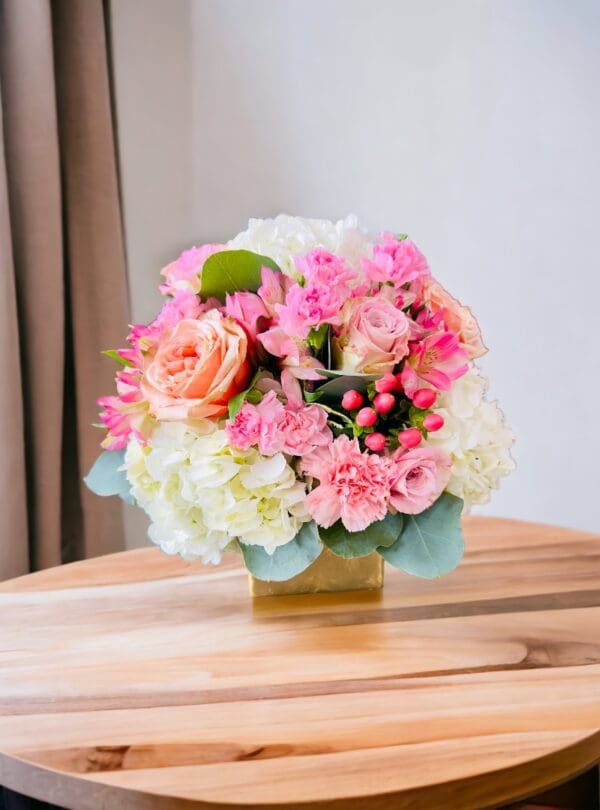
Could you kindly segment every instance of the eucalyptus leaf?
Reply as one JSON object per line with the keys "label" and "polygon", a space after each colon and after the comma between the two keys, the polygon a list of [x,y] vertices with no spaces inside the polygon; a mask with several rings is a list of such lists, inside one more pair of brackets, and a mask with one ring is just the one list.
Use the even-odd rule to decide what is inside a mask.
{"label": "eucalyptus leaf", "polygon": [[335,554],[344,558],[352,558],[366,556],[380,547],[387,547],[396,542],[402,530],[403,522],[402,516],[398,514],[392,515],[388,513],[383,520],[373,523],[364,530],[356,532],[349,532],[339,520],[327,529],[320,528],[319,532],[323,543]]}
{"label": "eucalyptus leaf", "polygon": [[286,544],[277,548],[271,556],[261,546],[239,543],[247,569],[258,579],[269,581],[282,581],[290,579],[305,570],[320,554],[323,548],[316,525],[313,520],[304,524],[296,536]]}
{"label": "eucalyptus leaf", "polygon": [[238,291],[255,291],[261,286],[261,271],[264,266],[277,270],[281,269],[272,259],[246,250],[232,250],[217,252],[211,255],[203,265],[201,281],[201,295],[204,300],[210,297],[215,297],[224,302],[226,293],[232,294]]}
{"label": "eucalyptus leaf", "polygon": [[124,470],[120,469],[124,463],[125,450],[119,450],[105,451],[98,457],[83,481],[91,491],[100,496],[108,496],[117,495],[129,503],[133,503],[133,499],[130,493],[130,485]]}
{"label": "eucalyptus leaf", "polygon": [[429,579],[433,579],[449,572],[457,566],[464,554],[464,541],[461,526],[462,500],[448,493],[443,493],[433,505],[418,515],[404,515],[404,528],[398,540],[391,546],[378,549],[386,561],[409,574]]}

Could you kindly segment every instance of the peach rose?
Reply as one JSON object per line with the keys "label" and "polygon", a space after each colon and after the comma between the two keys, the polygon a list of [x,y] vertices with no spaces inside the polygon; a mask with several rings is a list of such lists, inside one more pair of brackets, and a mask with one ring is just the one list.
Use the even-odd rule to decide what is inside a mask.
{"label": "peach rose", "polygon": [[456,299],[437,281],[430,277],[423,279],[423,301],[433,312],[442,312],[444,320],[448,329],[456,333],[462,346],[472,360],[482,356],[487,352],[487,348],[484,344],[478,323],[469,308],[463,305]]}
{"label": "peach rose", "polygon": [[343,324],[333,342],[337,368],[349,372],[383,373],[389,371],[408,354],[408,344],[411,333],[411,327],[406,315],[381,293],[372,297],[359,297],[350,299],[343,308],[341,319]]}
{"label": "peach rose", "polygon": [[158,419],[167,421],[194,418],[218,417],[226,414],[228,401],[246,387],[252,372],[247,356],[248,348],[248,338],[243,328],[237,322],[213,309],[196,319],[183,319],[161,339],[156,349],[148,357],[141,385],[143,393],[149,404],[150,412]]}

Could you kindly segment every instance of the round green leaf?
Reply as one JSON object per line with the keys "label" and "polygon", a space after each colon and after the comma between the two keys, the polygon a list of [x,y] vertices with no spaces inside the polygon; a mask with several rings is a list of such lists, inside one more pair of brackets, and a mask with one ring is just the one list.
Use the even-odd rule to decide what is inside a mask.
{"label": "round green leaf", "polygon": [[337,555],[344,558],[353,558],[366,556],[380,547],[389,546],[396,542],[402,530],[403,522],[402,516],[398,514],[392,515],[388,513],[384,519],[372,524],[362,531],[350,532],[345,528],[341,521],[337,521],[334,525],[326,529],[320,528],[320,537],[330,550]]}
{"label": "round green leaf", "polygon": [[429,579],[438,577],[453,570],[459,564],[464,552],[464,541],[461,526],[462,500],[448,493],[443,493],[431,507],[418,515],[404,515],[404,528],[398,540],[392,545],[378,550],[386,561],[407,573]]}
{"label": "round green leaf", "polygon": [[305,570],[320,554],[323,548],[316,525],[313,520],[304,524],[296,536],[290,542],[276,549],[271,556],[259,545],[248,545],[240,542],[240,546],[246,567],[256,578],[267,581],[282,581],[290,579]]}
{"label": "round green leaf", "polygon": [[276,270],[280,269],[272,259],[246,250],[233,250],[214,253],[206,260],[203,266],[201,280],[201,295],[204,300],[210,297],[215,297],[223,302],[227,293],[231,294],[237,291],[255,291],[261,286],[261,269],[266,266]]}

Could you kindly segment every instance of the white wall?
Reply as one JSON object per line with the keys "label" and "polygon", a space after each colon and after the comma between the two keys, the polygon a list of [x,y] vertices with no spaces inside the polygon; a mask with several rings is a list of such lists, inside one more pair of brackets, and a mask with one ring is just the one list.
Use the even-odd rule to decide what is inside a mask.
{"label": "white wall", "polygon": [[600,396],[599,280],[600,142],[600,5],[594,0],[428,0],[145,0],[113,0],[117,98],[128,247],[135,318],[150,319],[159,299],[153,291],[159,268],[183,247],[206,240],[224,239],[241,229],[248,217],[281,212],[334,219],[354,211],[369,228],[408,231],[423,249],[439,279],[478,314],[491,352],[483,364],[520,439],[515,452],[519,466],[485,512],[600,530],[598,407]]}

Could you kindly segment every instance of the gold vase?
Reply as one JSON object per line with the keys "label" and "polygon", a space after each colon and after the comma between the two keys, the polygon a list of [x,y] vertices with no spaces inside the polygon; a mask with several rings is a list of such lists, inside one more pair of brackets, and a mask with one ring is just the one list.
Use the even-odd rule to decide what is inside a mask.
{"label": "gold vase", "polygon": [[289,580],[281,581],[264,581],[249,575],[250,592],[253,597],[272,596],[364,590],[374,590],[383,588],[383,559],[376,551],[365,557],[349,559],[339,557],[325,547],[317,559],[304,571]]}

